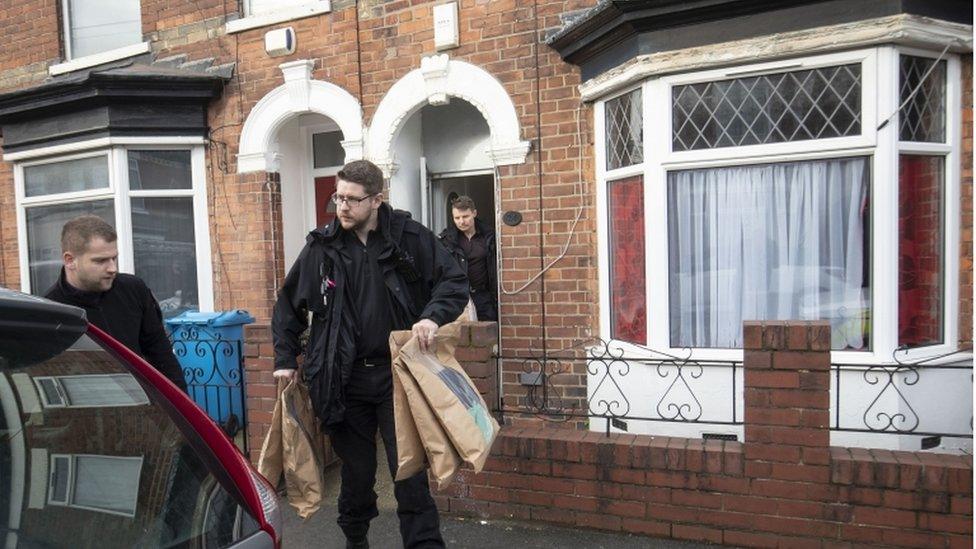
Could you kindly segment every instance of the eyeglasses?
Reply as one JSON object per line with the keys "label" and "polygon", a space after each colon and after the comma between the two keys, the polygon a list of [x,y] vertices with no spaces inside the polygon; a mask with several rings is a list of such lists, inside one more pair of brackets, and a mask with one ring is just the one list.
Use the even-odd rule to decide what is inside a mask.
{"label": "eyeglasses", "polygon": [[358,206],[362,202],[376,195],[376,193],[360,197],[356,197],[342,196],[335,194],[331,196],[331,200],[334,204],[338,205],[342,205],[347,204],[353,207]]}

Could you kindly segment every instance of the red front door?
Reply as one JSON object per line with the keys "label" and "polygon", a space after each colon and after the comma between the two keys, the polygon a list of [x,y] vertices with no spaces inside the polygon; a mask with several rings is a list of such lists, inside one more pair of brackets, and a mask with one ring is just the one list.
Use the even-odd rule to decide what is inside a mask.
{"label": "red front door", "polygon": [[331,222],[335,219],[335,210],[334,206],[330,200],[331,196],[336,192],[336,176],[323,176],[314,178],[315,188],[315,201],[316,223],[319,228]]}

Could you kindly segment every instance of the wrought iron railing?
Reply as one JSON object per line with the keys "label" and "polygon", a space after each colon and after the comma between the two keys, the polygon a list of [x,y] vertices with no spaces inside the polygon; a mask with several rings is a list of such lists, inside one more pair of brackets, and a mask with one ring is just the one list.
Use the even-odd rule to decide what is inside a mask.
{"label": "wrought iron railing", "polygon": [[[503,389],[496,407],[500,414],[528,414],[559,421],[603,419],[607,433],[614,427],[626,430],[626,421],[696,423],[711,425],[742,425],[741,412],[736,396],[742,366],[741,362],[690,359],[691,353],[683,357],[635,346],[627,346],[639,352],[628,352],[617,343],[597,339],[580,345],[539,356],[517,355],[499,355],[495,357],[499,376],[504,365],[517,365],[525,393],[522,406],[511,406],[511,398],[507,404]],[[632,400],[639,397],[630,390],[631,375],[637,368],[648,368],[666,387],[653,406],[654,414],[635,414]],[[705,413],[705,407],[691,380],[702,380],[706,372],[717,377],[721,376],[729,386],[726,402],[719,407],[727,410],[727,416],[719,417]],[[577,376],[583,372],[594,381],[587,382],[586,395],[571,395],[576,386],[561,384],[560,376]]]}
{"label": "wrought iron railing", "polygon": [[[232,438],[247,425],[246,404],[244,396],[242,341],[226,338],[218,331],[195,325],[179,325],[169,334],[173,345],[173,350],[181,365],[189,396],[215,420],[219,423],[226,433]],[[243,441],[246,450],[247,436]]]}
{"label": "wrought iron railing", "polygon": [[[971,408],[968,429],[943,430],[931,428],[933,414],[958,414],[959,410],[949,402],[940,401],[951,391],[968,393],[962,403],[971,403],[973,359],[970,351],[958,351],[922,359],[906,360],[904,348],[894,351],[892,363],[871,365],[832,363],[832,430],[843,432],[966,438],[972,439],[973,422]],[[850,386],[855,384],[866,397],[858,404],[854,404],[858,399],[850,398]],[[923,388],[922,380],[939,377],[947,378]],[[968,391],[964,386],[968,382]]]}
{"label": "wrought iron railing", "polygon": [[[597,339],[580,345],[540,355],[520,354],[495,356],[497,374],[516,372],[524,394],[511,395],[511,380],[502,386],[495,410],[501,415],[532,415],[555,421],[583,421],[602,420],[606,434],[613,428],[626,430],[629,421],[716,426],[737,426],[743,424],[742,398],[743,364],[739,361],[696,360],[689,349],[680,356],[630,344],[625,346]],[[931,395],[944,392],[933,384],[944,383],[959,391],[962,378],[970,385],[961,389],[971,395],[973,359],[971,353],[961,352],[909,362],[899,350],[891,364],[831,364],[831,430],[841,432],[972,438],[972,410],[967,429],[935,429],[928,427],[936,420],[924,422],[916,400],[932,401]],[[917,390],[923,377],[934,378],[924,394]],[[955,379],[938,380],[939,372],[955,372]],[[947,410],[934,410],[931,401],[925,411],[937,417]],[[644,386],[649,380],[660,383],[651,388]],[[971,398],[960,398],[963,405],[971,402]],[[659,395],[647,403],[647,394]]]}

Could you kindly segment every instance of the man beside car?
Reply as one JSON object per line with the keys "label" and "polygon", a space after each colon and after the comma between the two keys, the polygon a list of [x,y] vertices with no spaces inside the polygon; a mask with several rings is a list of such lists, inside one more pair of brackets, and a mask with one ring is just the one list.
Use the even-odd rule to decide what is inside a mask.
{"label": "man beside car", "polygon": [[136,276],[118,272],[117,234],[113,227],[98,216],[85,214],[68,221],[62,228],[61,240],[63,265],[58,280],[44,295],[49,299],[84,309],[90,322],[142,357],[182,390],[186,392],[186,385],[181,368],[172,350],[172,346],[163,326],[160,307],[145,283]]}
{"label": "man beside car", "polygon": [[[430,230],[410,218],[409,213],[393,209],[383,201],[383,173],[374,163],[363,160],[350,162],[339,171],[333,201],[336,205],[336,221],[311,232],[301,253],[285,279],[275,306],[272,321],[275,357],[275,377],[294,377],[299,353],[306,352],[302,369],[316,414],[342,462],[338,523],[347,538],[346,548],[366,548],[369,523],[378,513],[374,488],[376,469],[376,432],[381,435],[391,476],[396,476],[397,460],[389,337],[392,330],[412,330],[424,351],[432,344],[437,327],[457,319],[467,299],[468,284],[464,273]],[[444,547],[437,509],[430,494],[426,470],[410,478],[393,483],[402,540],[406,549]],[[299,338],[312,317],[307,351],[300,347]]]}
{"label": "man beside car", "polygon": [[473,199],[467,196],[460,196],[452,202],[452,210],[453,226],[447,228],[438,236],[458,262],[467,273],[470,286],[470,296],[477,313],[478,321],[498,321],[496,247],[494,230],[480,220]]}

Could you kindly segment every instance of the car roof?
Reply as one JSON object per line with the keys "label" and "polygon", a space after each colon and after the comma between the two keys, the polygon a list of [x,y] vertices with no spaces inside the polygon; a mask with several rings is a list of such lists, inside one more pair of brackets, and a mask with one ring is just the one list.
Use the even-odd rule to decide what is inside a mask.
{"label": "car roof", "polygon": [[0,287],[0,343],[5,349],[14,351],[23,360],[36,360],[45,356],[53,356],[70,346],[86,332],[88,325],[85,311],[80,308],[55,302],[47,299]]}

